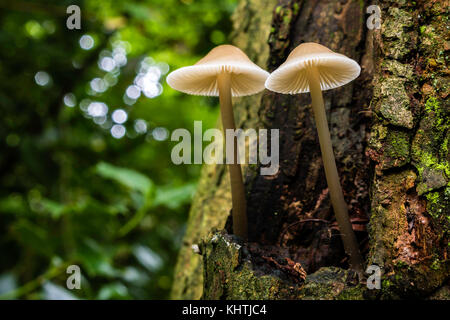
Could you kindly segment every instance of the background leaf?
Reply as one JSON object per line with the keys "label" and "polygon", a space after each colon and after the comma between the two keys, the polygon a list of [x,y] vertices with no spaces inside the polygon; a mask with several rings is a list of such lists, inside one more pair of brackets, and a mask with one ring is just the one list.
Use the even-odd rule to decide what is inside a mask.
{"label": "background leaf", "polygon": [[[231,25],[230,17],[237,0],[201,0],[191,1],[169,0],[33,0],[0,4],[0,187],[0,273],[4,290],[10,290],[17,299],[48,299],[67,296],[65,264],[80,265],[83,280],[81,290],[68,292],[81,299],[165,299],[169,297],[174,268],[196,182],[199,176],[201,165],[174,165],[169,157],[174,143],[169,140],[174,129],[185,128],[192,132],[194,120],[202,120],[203,130],[216,127],[218,113],[218,98],[185,95],[172,89],[166,83],[166,75],[174,69],[194,63],[215,46],[226,41]],[[82,30],[69,30],[66,26],[66,8],[73,4],[80,6],[82,14]],[[134,92],[136,97],[131,100],[126,91],[137,84],[142,75],[147,75],[147,83]]]}
{"label": "background leaf", "polygon": [[133,190],[139,191],[146,195],[152,190],[153,184],[149,178],[142,174],[134,170],[123,168],[117,167],[107,163],[101,161],[96,167],[96,172],[103,177],[111,179]]}

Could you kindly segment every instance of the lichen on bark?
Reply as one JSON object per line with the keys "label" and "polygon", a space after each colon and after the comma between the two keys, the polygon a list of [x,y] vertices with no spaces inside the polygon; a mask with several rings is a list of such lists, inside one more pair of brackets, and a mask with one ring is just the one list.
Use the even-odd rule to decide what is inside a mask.
{"label": "lichen on bark", "polygon": [[450,276],[448,263],[449,213],[449,155],[447,146],[449,134],[449,110],[442,101],[449,94],[441,83],[448,82],[448,71],[442,58],[443,52],[448,52],[448,33],[443,25],[448,16],[441,1],[422,2],[388,1],[381,4],[384,15],[382,28],[377,36],[375,62],[378,69],[375,73],[373,106],[378,115],[374,118],[367,152],[375,164],[375,174],[372,185],[370,231],[370,252],[367,263],[382,266],[384,274],[382,298],[400,298],[409,296],[424,297],[443,285]]}

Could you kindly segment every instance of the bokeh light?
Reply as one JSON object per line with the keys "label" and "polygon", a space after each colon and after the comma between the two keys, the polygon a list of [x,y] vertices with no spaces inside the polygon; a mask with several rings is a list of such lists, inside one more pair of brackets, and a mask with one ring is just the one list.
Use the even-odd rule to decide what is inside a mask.
{"label": "bokeh light", "polygon": [[112,73],[108,73],[104,76],[103,80],[106,81],[107,85],[111,87],[117,84],[118,80],[118,78],[116,74]]}
{"label": "bokeh light", "polygon": [[127,56],[126,58],[127,52],[127,48],[129,48],[129,43],[122,41],[117,41],[113,43],[112,59],[113,58],[117,65],[121,67],[126,65],[127,63]]}
{"label": "bokeh light", "polygon": [[139,86],[134,85],[130,85],[127,89],[126,91],[126,95],[131,99],[133,99],[135,100],[139,98],[141,94],[141,90]]}
{"label": "bokeh light", "polygon": [[43,71],[38,71],[35,75],[34,79],[35,79],[36,84],[37,84],[40,86],[46,86],[50,84],[51,82],[51,77],[47,72]]}
{"label": "bokeh light", "polygon": [[167,139],[169,134],[167,129],[163,127],[155,127],[157,128],[153,129],[152,134],[153,138],[158,141],[163,141]]}
{"label": "bokeh light", "polygon": [[88,108],[91,103],[91,100],[86,98],[82,100],[81,99],[79,106],[81,110],[85,113],[89,112],[88,111]]}
{"label": "bokeh light", "polygon": [[107,119],[107,117],[105,116],[97,116],[93,118],[94,123],[99,124],[97,125],[101,125],[105,123]]}
{"label": "bokeh light", "polygon": [[126,129],[123,125],[119,124],[114,124],[116,125],[113,125],[110,131],[113,138],[119,139],[123,137],[126,133]]}
{"label": "bokeh light", "polygon": [[148,83],[144,86],[143,91],[144,95],[149,98],[154,98],[158,96],[162,93],[163,89],[161,84],[159,83]]}
{"label": "bokeh light", "polygon": [[135,121],[134,125],[134,129],[137,133],[141,134],[145,134],[147,131],[147,124],[145,120],[139,119]]}
{"label": "bokeh light", "polygon": [[160,62],[156,64],[158,65],[157,66],[162,74],[167,74],[170,70],[170,68],[168,64],[164,62]]}
{"label": "bokeh light", "polygon": [[92,117],[100,117],[105,116],[108,112],[108,107],[105,103],[101,102],[91,102],[88,107],[87,110],[88,115]]}
{"label": "bokeh light", "polygon": [[68,93],[63,97],[63,101],[66,106],[71,107],[75,107],[76,105],[76,96],[72,93]]}
{"label": "bokeh light", "polygon": [[99,67],[104,71],[109,72],[113,71],[116,67],[116,62],[113,58],[109,57],[103,57],[99,62]]}
{"label": "bokeh light", "polygon": [[130,106],[136,103],[137,100],[135,99],[130,98],[126,93],[123,95],[123,99],[124,103],[128,105],[129,106]]}
{"label": "bokeh light", "polygon": [[[169,68],[167,64],[161,63],[155,64],[154,58],[149,57],[145,57],[141,62],[137,71],[137,74],[134,80],[134,83],[147,98],[154,98],[162,94],[163,90],[162,86],[159,82],[162,74],[168,72]],[[133,99],[130,95],[126,94],[131,98]]]}
{"label": "bokeh light", "polygon": [[90,86],[93,91],[97,93],[101,93],[105,92],[108,88],[108,83],[104,80],[101,78],[95,78],[90,82]]}
{"label": "bokeh light", "polygon": [[111,115],[113,121],[118,124],[122,124],[127,121],[128,116],[126,111],[122,109],[117,109],[112,113],[112,117]]}
{"label": "bokeh light", "polygon": [[84,50],[88,50],[92,49],[95,43],[95,42],[92,36],[88,35],[84,35],[80,37],[79,43],[80,47]]}

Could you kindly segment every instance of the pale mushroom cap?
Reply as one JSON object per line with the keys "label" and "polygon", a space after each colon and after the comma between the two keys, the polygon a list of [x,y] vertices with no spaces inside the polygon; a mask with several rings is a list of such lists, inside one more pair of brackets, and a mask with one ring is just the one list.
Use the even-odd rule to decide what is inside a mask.
{"label": "pale mushroom cap", "polygon": [[308,67],[316,67],[319,73],[321,90],[327,90],[332,89],[346,84],[358,77],[361,69],[357,62],[341,54],[334,52],[322,45],[315,43],[303,43],[296,47],[290,54],[284,63],[270,75],[265,84],[266,88],[272,91],[288,94],[304,93],[309,92],[308,71]]}
{"label": "pale mushroom cap", "polygon": [[243,51],[238,48],[231,45],[222,45],[213,49],[203,58],[194,65],[178,69],[169,74],[166,81],[174,89],[186,93],[195,95],[214,96],[219,96],[217,81],[217,75],[223,72],[227,72],[231,73],[231,90],[232,96],[243,96],[255,94],[265,89],[264,84],[269,74],[251,61]]}

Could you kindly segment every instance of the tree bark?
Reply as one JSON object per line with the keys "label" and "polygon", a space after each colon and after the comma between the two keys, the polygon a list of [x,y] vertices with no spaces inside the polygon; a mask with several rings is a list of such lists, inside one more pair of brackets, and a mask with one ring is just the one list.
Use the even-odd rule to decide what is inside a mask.
{"label": "tree bark", "polygon": [[[385,1],[381,3],[350,0],[307,1],[291,0],[241,0],[233,18],[234,24],[233,43],[245,51],[254,62],[271,72],[284,62],[291,50],[303,42],[318,42],[359,62],[362,68],[361,76],[346,86],[323,93],[337,165],[352,224],[367,265],[378,265],[382,271],[382,289],[370,290],[348,269],[348,259],[345,255],[328,193],[309,95],[284,95],[266,91],[259,95],[235,100],[237,128],[280,128],[280,171],[274,176],[260,176],[258,165],[244,166],[249,230],[249,244],[227,235],[225,231],[214,233],[217,228],[229,230],[231,202],[229,183],[224,165],[205,165],[191,210],[186,233],[177,264],[172,296],[176,299],[297,299],[316,298],[337,299],[390,298],[444,298],[449,296],[448,282],[450,271],[448,259],[450,220],[449,197],[450,159],[448,150],[450,111],[447,103],[449,34],[446,28],[448,1]],[[369,30],[366,25],[366,7],[373,4],[380,6],[382,23],[380,30]],[[200,255],[192,250],[192,245],[199,245]]]}

